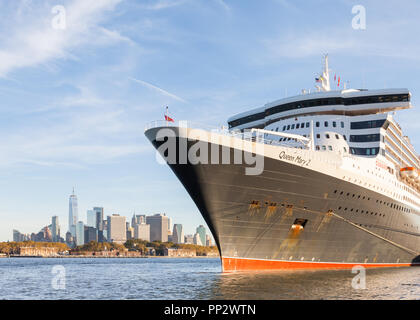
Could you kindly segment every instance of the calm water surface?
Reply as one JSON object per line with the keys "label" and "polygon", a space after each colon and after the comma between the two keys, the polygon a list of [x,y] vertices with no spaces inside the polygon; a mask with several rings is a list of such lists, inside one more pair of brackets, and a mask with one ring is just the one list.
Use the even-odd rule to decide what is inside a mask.
{"label": "calm water surface", "polygon": [[[366,270],[366,289],[362,290],[353,289],[351,283],[354,276],[350,270],[340,271],[289,271],[261,273],[221,273],[220,259],[200,258],[148,258],[117,258],[111,259],[67,258],[63,259],[21,258],[0,258],[0,299],[415,299],[420,300],[420,267]],[[51,272],[55,265],[63,265],[65,272],[65,289],[53,289],[52,282],[56,275]]]}

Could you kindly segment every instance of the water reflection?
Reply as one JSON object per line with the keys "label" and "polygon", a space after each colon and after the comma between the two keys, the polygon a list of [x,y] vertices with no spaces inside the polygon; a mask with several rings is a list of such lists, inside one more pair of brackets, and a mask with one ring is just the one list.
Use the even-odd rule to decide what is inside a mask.
{"label": "water reflection", "polygon": [[[2,258],[0,262],[0,299],[179,299],[183,300],[206,299],[338,299],[420,299],[420,268],[415,267],[395,269],[366,269],[366,290],[355,290],[351,284],[355,275],[349,270],[323,271],[287,271],[247,273],[221,273],[220,259],[179,258],[133,259],[118,258],[112,259],[101,258],[93,259],[86,258],[74,259]],[[66,271],[66,286],[64,290],[54,290],[51,285],[53,275],[50,270],[56,265],[62,265]]]}
{"label": "water reflection", "polygon": [[420,268],[403,268],[399,269],[366,269],[366,289],[353,289],[351,280],[357,275],[348,270],[302,271],[284,271],[249,273],[224,273],[215,281],[211,290],[211,299],[420,299]]}

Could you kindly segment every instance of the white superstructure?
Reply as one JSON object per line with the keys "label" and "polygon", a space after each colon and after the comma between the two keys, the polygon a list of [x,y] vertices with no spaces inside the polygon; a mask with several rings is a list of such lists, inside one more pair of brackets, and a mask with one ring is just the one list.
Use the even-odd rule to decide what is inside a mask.
{"label": "white superstructure", "polygon": [[[352,89],[333,91],[330,88],[328,66],[328,57],[326,54],[324,64],[324,69],[318,79],[321,83],[317,88],[317,92],[309,93],[278,100],[267,104],[260,108],[239,114],[228,119],[229,127],[232,131],[244,131],[250,129],[261,128],[265,139],[270,140],[274,143],[299,148],[315,148],[315,151],[338,154],[349,164],[367,177],[373,176],[378,184],[386,183],[392,186],[392,193],[399,199],[404,199],[414,205],[420,206],[419,196],[420,182],[418,177],[419,163],[419,157],[407,136],[404,135],[400,126],[393,117],[393,113],[398,110],[413,108],[410,102],[411,94],[407,89],[362,90]],[[303,138],[309,138],[311,143],[304,145],[299,137]]]}

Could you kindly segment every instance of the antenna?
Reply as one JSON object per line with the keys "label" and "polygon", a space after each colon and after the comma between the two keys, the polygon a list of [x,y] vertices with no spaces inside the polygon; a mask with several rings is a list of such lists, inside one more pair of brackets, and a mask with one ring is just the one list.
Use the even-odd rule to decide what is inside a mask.
{"label": "antenna", "polygon": [[329,73],[329,69],[328,54],[324,54],[323,57],[323,69],[320,76],[316,80],[321,83],[319,90],[325,91],[329,91],[331,90],[330,86]]}

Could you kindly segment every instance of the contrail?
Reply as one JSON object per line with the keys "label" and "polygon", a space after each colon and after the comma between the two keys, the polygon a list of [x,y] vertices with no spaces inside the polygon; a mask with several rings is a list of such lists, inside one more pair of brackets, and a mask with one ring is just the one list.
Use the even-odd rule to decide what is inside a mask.
{"label": "contrail", "polygon": [[131,80],[139,83],[150,89],[157,91],[162,94],[170,97],[176,100],[186,103],[187,102],[183,99],[177,96],[162,89],[158,87],[144,81],[133,78],[128,78]]}

